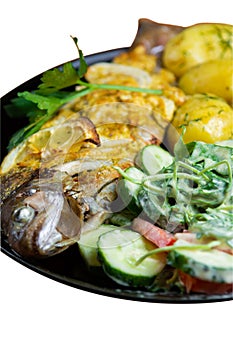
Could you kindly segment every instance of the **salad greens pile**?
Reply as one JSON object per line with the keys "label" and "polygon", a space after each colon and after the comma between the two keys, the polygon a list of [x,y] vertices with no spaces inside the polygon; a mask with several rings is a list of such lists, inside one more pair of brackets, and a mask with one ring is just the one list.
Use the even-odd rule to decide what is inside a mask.
{"label": "salad greens pile", "polygon": [[[198,237],[206,237],[219,240],[233,247],[233,183],[232,179],[233,163],[233,148],[229,146],[225,145],[208,144],[203,142],[192,142],[188,144],[184,144],[181,137],[175,147],[173,160],[171,164],[162,168],[163,169],[152,175],[144,172],[140,169],[142,175],[137,177],[129,176],[129,172],[118,169],[124,180],[123,187],[126,188],[126,184],[132,183],[134,187],[133,196],[131,193],[131,202],[128,206],[132,213],[132,207],[136,216],[146,216],[147,219],[170,232],[180,232],[185,229],[197,233]],[[122,183],[120,183],[118,192],[121,194]]]}
{"label": "salad greens pile", "polygon": [[[41,78],[41,83],[36,90],[31,92],[27,91],[18,93],[16,98],[12,99],[11,104],[5,107],[7,112],[10,117],[28,117],[30,124],[25,127],[14,134],[9,143],[8,147],[8,151],[16,146],[30,136],[38,131],[47,121],[51,119],[56,111],[65,104],[73,99],[83,96],[97,89],[120,90],[153,94],[161,94],[162,90],[144,88],[118,85],[102,84],[93,84],[88,82],[83,79],[88,67],[82,51],[78,45],[78,41],[76,37],[71,37],[73,40],[78,50],[79,58],[79,66],[76,70],[71,62],[66,63],[60,68],[55,68],[44,73]],[[75,86],[79,86],[80,89],[74,90]]]}
{"label": "salad greens pile", "polygon": [[81,254],[89,268],[100,267],[112,280],[121,285],[136,288],[145,288],[151,292],[192,292],[210,294],[230,292],[232,288],[232,269],[233,257],[231,253],[233,245],[233,184],[232,180],[233,160],[233,148],[231,143],[209,144],[200,141],[184,144],[181,136],[172,155],[163,148],[157,145],[148,145],[141,149],[135,159],[135,165],[123,170],[115,166],[121,176],[117,184],[118,199],[122,200],[124,206],[96,230],[90,231],[78,242]]}

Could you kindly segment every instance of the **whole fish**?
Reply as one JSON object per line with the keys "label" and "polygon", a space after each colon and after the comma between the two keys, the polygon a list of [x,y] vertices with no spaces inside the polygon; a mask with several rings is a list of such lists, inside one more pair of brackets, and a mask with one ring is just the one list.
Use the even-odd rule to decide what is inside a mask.
{"label": "whole fish", "polygon": [[116,211],[122,209],[122,203],[118,202],[115,188],[119,174],[115,166],[124,169],[134,164],[134,159],[138,151],[147,144],[161,144],[167,126],[171,120],[177,107],[185,101],[184,93],[172,84],[173,80],[168,72],[155,73],[157,58],[134,44],[134,48],[116,58],[114,65],[94,65],[87,71],[86,79],[95,82],[141,86],[163,89],[163,95],[159,96],[127,91],[114,91],[96,90],[62,107],[51,120],[46,123],[40,130],[13,149],[4,159],[1,166],[1,184],[2,230],[12,249],[22,256],[35,258],[51,256],[60,252],[77,242],[81,234],[100,225]]}
{"label": "whole fish", "polygon": [[[113,213],[111,205],[116,199],[116,193],[115,188],[119,173],[113,166],[119,166],[123,169],[133,165],[133,160],[137,152],[143,145],[159,142],[157,138],[150,132],[132,125],[114,124],[104,125],[105,137],[100,138],[93,123],[85,117],[76,117],[79,128],[83,123],[83,129],[92,127],[90,139],[90,130],[83,131],[84,135],[78,133],[79,137],[71,141],[82,144],[81,148],[75,152],[71,151],[73,143],[70,143],[68,149],[66,144],[61,145],[61,149],[51,147],[55,142],[52,136],[41,154],[40,161],[36,158],[28,161],[28,166],[30,162],[32,167],[19,164],[10,171],[2,175],[1,187],[2,209],[2,228],[12,249],[20,255],[33,258],[51,256],[62,251],[78,241],[81,233],[99,226]],[[119,130],[124,129],[128,137],[117,139],[106,139],[106,132],[118,126]]]}

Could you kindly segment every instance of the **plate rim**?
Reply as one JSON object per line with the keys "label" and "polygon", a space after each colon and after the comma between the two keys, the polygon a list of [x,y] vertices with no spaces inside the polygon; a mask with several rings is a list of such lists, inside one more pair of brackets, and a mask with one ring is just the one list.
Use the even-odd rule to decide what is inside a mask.
{"label": "plate rim", "polygon": [[120,285],[113,289],[108,287],[102,288],[104,287],[97,286],[91,283],[64,276],[59,274],[34,265],[17,254],[3,245],[0,250],[7,256],[23,266],[45,277],[74,288],[99,295],[120,299],[143,302],[157,303],[176,304],[195,304],[219,302],[229,301],[233,300],[233,293],[207,295],[201,294],[176,294],[172,295],[170,294],[145,291],[134,291],[129,288],[123,290]]}
{"label": "plate rim", "polygon": [[[2,240],[1,250],[5,255],[29,269],[43,276],[77,289],[92,293],[109,297],[134,301],[157,303],[176,304],[192,304],[201,303],[220,302],[233,300],[233,290],[232,293],[208,295],[200,294],[196,293],[192,294],[186,294],[174,295],[174,298],[165,293],[164,294],[155,292],[133,291],[129,289],[122,289],[120,285],[114,289],[106,287],[105,288],[82,281],[66,277],[34,265],[13,251],[5,242],[3,233],[1,231],[1,242]],[[85,59],[89,65],[98,62],[103,58],[104,61],[111,61],[116,55],[129,49],[128,47],[122,47],[99,52],[85,56]],[[22,83],[1,97],[1,109],[4,108],[5,101],[10,101],[17,93],[21,89],[25,90],[25,86],[30,86],[38,83],[43,73],[43,72]],[[79,59],[75,59],[67,62],[71,62],[76,69],[79,64]],[[64,63],[49,69],[57,68],[61,68],[66,62]],[[2,121],[2,113],[1,115],[1,123]]]}

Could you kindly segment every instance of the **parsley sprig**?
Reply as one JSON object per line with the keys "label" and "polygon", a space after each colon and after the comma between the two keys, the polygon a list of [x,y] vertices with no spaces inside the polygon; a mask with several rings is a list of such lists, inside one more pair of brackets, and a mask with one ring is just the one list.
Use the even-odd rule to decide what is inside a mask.
{"label": "parsley sprig", "polygon": [[[125,86],[121,85],[99,84],[94,84],[87,82],[83,79],[88,67],[82,51],[79,47],[77,38],[71,36],[77,48],[79,56],[79,66],[76,70],[70,61],[63,65],[61,69],[55,68],[44,73],[41,78],[41,82],[36,90],[30,92],[28,91],[18,93],[16,98],[12,99],[10,105],[5,106],[6,111],[10,117],[28,117],[30,124],[21,129],[14,134],[11,139],[8,146],[9,151],[30,136],[40,130],[45,123],[52,118],[56,111],[68,102],[72,101],[74,99],[85,95],[97,89],[118,90],[125,90],[134,92],[138,92],[150,94],[161,94],[162,90]],[[81,89],[70,91],[65,89],[79,85]]]}

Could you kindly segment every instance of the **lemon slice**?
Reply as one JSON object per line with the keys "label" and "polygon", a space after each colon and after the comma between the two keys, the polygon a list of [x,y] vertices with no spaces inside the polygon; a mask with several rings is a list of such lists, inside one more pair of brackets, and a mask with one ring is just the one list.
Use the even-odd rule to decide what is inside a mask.
{"label": "lemon slice", "polygon": [[48,128],[40,130],[21,143],[16,147],[10,151],[3,161],[1,167],[1,173],[3,174],[9,171],[14,167],[19,164],[23,166],[28,166],[35,167],[39,165],[40,161],[45,161],[49,159],[54,158],[57,156],[66,155],[68,152],[73,153],[77,153],[80,149],[84,141],[89,140],[95,144],[99,144],[99,138],[94,125],[88,118],[80,118],[58,125]]}

